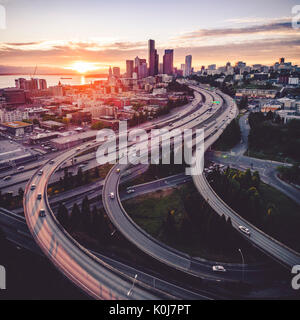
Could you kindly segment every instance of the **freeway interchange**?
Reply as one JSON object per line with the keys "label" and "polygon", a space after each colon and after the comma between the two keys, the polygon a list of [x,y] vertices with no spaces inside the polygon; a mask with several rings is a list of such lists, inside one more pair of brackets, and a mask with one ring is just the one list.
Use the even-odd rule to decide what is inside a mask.
{"label": "freeway interchange", "polygon": [[[63,163],[72,159],[84,151],[97,147],[102,143],[95,141],[67,151],[54,159],[54,164],[50,161],[46,162],[42,168],[42,176],[37,172],[32,176],[26,187],[24,197],[24,211],[28,227],[35,240],[44,253],[55,265],[67,277],[87,293],[97,299],[156,299],[179,298],[171,295],[168,291],[164,292],[146,284],[141,281],[137,281],[135,290],[131,293],[130,289],[135,279],[85,249],[70,236],[57,221],[49,204],[47,193],[47,187],[51,177]],[[106,212],[117,229],[129,240],[142,250],[159,261],[167,264],[173,268],[215,281],[226,280],[240,280],[242,265],[234,265],[226,275],[216,277],[212,271],[212,265],[191,259],[190,257],[164,245],[152,238],[134,224],[125,211],[121,203],[118,188],[121,174],[127,169],[126,165],[116,164],[109,173],[103,186],[102,199]],[[144,128],[148,130],[154,127],[163,128],[172,125],[172,129],[177,128],[205,128],[205,149],[209,148],[218,138],[227,126],[237,115],[237,108],[233,100],[220,92],[211,92],[198,86],[191,86],[195,91],[195,100],[183,111],[177,115],[154,123]],[[245,221],[222,201],[213,191],[206,180],[204,175],[193,176],[194,182],[199,191],[217,213],[224,214],[232,219],[233,226],[237,228],[241,225],[248,227],[253,234],[247,239],[254,243],[257,247],[285,265],[299,264],[300,260],[299,254],[284,246],[255,228]],[[248,273],[250,277],[261,271],[249,268]],[[112,192],[116,195],[116,200],[109,197]],[[218,99],[221,103],[217,105],[212,102]],[[39,194],[43,196],[37,200]]]}

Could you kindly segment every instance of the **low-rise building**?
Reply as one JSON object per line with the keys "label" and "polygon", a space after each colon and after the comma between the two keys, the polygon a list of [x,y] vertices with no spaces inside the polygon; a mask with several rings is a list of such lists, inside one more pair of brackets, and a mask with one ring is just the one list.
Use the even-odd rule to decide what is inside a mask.
{"label": "low-rise building", "polygon": [[59,150],[63,150],[68,149],[85,142],[88,141],[95,139],[97,134],[97,131],[86,131],[88,132],[84,132],[76,134],[73,133],[67,136],[64,136],[51,140],[51,145],[55,148]]}
{"label": "low-rise building", "polygon": [[236,96],[239,97],[246,96],[251,97],[255,97],[255,98],[259,97],[264,98],[269,98],[273,99],[275,98],[277,94],[277,90],[258,89],[237,89]]}
{"label": "low-rise building", "polygon": [[33,131],[33,125],[31,124],[19,121],[15,121],[11,122],[6,122],[1,124],[1,127],[9,134],[13,136],[18,137],[24,136],[25,133],[29,133]]}
{"label": "low-rise building", "polygon": [[64,124],[56,121],[48,120],[50,121],[46,121],[40,122],[40,127],[45,129],[48,130],[61,130],[65,128],[65,124]]}

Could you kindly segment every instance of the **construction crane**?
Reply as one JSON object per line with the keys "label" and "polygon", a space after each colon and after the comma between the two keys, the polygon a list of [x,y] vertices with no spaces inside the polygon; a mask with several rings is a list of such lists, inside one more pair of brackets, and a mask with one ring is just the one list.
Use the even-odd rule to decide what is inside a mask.
{"label": "construction crane", "polygon": [[36,74],[37,70],[37,66],[36,64],[33,75],[31,73],[30,77],[32,80],[33,78]]}

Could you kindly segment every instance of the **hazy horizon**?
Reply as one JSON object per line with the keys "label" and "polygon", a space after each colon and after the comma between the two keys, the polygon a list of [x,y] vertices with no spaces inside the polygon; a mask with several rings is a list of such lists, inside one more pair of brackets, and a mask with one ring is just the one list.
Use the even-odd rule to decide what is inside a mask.
{"label": "hazy horizon", "polygon": [[6,70],[27,70],[34,68],[37,64],[39,71],[61,73],[77,70],[76,63],[85,62],[87,71],[98,73],[107,73],[109,66],[118,66],[125,72],[125,61],[137,57],[147,58],[147,39],[155,39],[161,63],[164,49],[175,49],[174,65],[179,68],[186,54],[193,54],[193,65],[197,71],[201,66],[214,63],[221,67],[228,61],[232,63],[241,60],[250,65],[257,63],[271,65],[281,57],[300,65],[300,29],[293,29],[291,23],[292,7],[298,4],[296,0],[262,1],[254,0],[247,3],[234,0],[225,1],[216,0],[208,1],[190,0],[177,3],[170,0],[160,1],[154,0],[150,3],[142,3],[136,0],[130,0],[125,3],[119,0],[113,0],[108,3],[104,1],[87,0],[83,2],[76,0],[71,3],[65,0],[41,1],[31,0],[0,0],[6,10],[7,29],[0,30],[0,57],[1,61],[0,73],[14,73]]}

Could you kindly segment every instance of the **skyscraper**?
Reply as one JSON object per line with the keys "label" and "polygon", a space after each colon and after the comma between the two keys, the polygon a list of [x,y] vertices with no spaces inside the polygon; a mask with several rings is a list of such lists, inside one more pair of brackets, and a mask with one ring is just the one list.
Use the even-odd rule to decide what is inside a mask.
{"label": "skyscraper", "polygon": [[140,60],[142,60],[137,56],[134,60],[134,68],[137,69],[140,64]]}
{"label": "skyscraper", "polygon": [[192,55],[189,55],[185,57],[185,72],[184,76],[190,76],[192,71]]}
{"label": "skyscraper", "polygon": [[149,58],[149,76],[153,76],[157,74],[158,74],[158,69],[159,57],[155,48],[155,41],[150,39],[148,42]]}
{"label": "skyscraper", "polygon": [[165,52],[163,59],[163,73],[165,74],[172,75],[173,73],[173,64],[174,50],[170,49],[166,49]]}
{"label": "skyscraper", "polygon": [[157,75],[159,72],[158,73],[159,69],[159,56],[157,52],[157,50],[155,50],[155,60],[154,71],[154,75]]}
{"label": "skyscraper", "polygon": [[134,69],[134,61],[132,60],[126,60],[126,75],[128,78],[132,78]]}
{"label": "skyscraper", "polygon": [[113,75],[116,77],[120,77],[120,68],[118,67],[114,67],[113,70]]}

